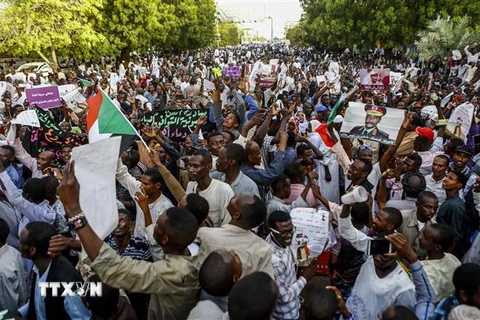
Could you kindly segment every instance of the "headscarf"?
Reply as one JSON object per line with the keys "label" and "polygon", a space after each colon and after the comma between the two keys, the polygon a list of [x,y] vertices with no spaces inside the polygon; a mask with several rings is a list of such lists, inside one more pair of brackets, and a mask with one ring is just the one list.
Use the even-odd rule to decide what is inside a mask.
{"label": "headscarf", "polygon": [[[298,126],[299,134],[302,135],[306,132],[306,130],[308,127],[308,122],[306,119],[306,117],[305,112],[301,111],[298,111],[295,114],[296,121]],[[298,119],[298,114],[301,112],[304,114],[304,118],[302,122],[301,123]]]}

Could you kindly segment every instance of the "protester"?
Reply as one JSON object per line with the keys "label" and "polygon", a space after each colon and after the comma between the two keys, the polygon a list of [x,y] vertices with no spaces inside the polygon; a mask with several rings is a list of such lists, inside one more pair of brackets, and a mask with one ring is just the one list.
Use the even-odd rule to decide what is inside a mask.
{"label": "protester", "polygon": [[[51,319],[72,317],[74,305],[80,318],[128,317],[133,305],[138,319],[299,319],[330,319],[341,316],[345,319],[445,319],[459,316],[466,307],[472,315],[477,311],[475,266],[465,262],[479,262],[480,158],[478,99],[480,92],[479,45],[458,48],[463,60],[455,60],[459,52],[434,61],[419,59],[413,50],[381,48],[369,51],[304,48],[275,43],[244,45],[173,52],[152,50],[147,54],[132,53],[119,59],[86,60],[70,59],[63,69],[48,74],[0,71],[0,215],[10,230],[0,238],[0,255],[17,250],[26,257],[3,271],[21,275],[24,269],[34,280],[28,306],[22,313],[26,318]],[[95,166],[102,161],[76,147],[96,141],[101,130],[122,138],[116,166],[118,219],[100,239],[94,231],[105,226],[81,213],[77,184],[71,159],[86,158]],[[59,299],[50,295],[39,301],[36,281],[82,281],[64,256],[81,270],[85,281],[102,281],[106,297],[66,297]],[[45,85],[57,86],[63,101],[57,108],[37,108],[29,93],[30,89],[48,90]],[[391,242],[392,251],[365,255],[378,237]],[[21,117],[25,110],[36,113],[40,127],[29,126]],[[150,303],[122,299],[124,289],[130,297],[151,295]],[[369,75],[374,87],[357,85],[360,73]],[[127,129],[120,127],[110,112],[120,111]],[[17,280],[7,280],[9,292],[15,292]],[[12,312],[27,300],[6,306]],[[95,177],[99,184],[114,182]],[[92,270],[84,274],[89,259]],[[82,247],[89,258],[82,261]],[[90,192],[96,186],[81,186]],[[103,217],[103,212],[88,213]]]}

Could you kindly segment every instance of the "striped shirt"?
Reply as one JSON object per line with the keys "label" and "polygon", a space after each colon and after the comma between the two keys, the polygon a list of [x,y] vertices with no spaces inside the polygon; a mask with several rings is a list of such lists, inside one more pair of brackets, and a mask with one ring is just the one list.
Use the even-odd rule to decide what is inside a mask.
{"label": "striped shirt", "polygon": [[274,319],[299,319],[300,301],[300,294],[308,281],[303,277],[297,279],[296,275],[297,271],[297,262],[293,247],[289,246],[285,248],[278,246],[272,239],[270,235],[268,235],[265,241],[270,244],[272,251],[272,262],[275,281],[279,289],[279,293],[277,299],[277,303],[273,315]]}
{"label": "striped shirt", "polygon": [[105,241],[118,255],[125,257],[129,257],[137,260],[152,261],[152,255],[150,251],[148,242],[141,238],[132,236],[126,248],[120,251],[114,239],[113,235],[109,235]]}

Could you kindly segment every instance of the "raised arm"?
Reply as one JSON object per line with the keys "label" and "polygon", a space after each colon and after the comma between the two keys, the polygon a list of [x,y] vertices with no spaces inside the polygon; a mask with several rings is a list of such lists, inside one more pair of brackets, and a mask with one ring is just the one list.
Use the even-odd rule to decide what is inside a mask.
{"label": "raised arm", "polygon": [[[154,263],[142,261],[120,256],[98,237],[86,220],[84,226],[76,229],[77,234],[87,254],[92,262],[91,266],[95,272],[99,275],[103,282],[112,286],[132,291],[136,291],[148,293],[174,293],[168,290],[173,286],[165,286],[165,282],[174,281],[177,276],[168,264],[160,262]],[[58,193],[61,200],[64,205],[67,216],[71,219],[82,212],[79,200],[80,186],[75,176],[74,163],[70,162],[65,167],[63,174],[63,178],[58,189]]]}
{"label": "raised arm", "polygon": [[419,320],[430,320],[435,310],[434,298],[435,300],[434,292],[427,275],[423,267],[414,251],[409,244],[405,237],[400,233],[396,233],[388,236],[384,237],[393,244],[392,245],[396,252],[397,257],[405,259],[410,265],[410,270],[412,275],[412,279],[415,286],[416,298],[416,302],[414,310]]}
{"label": "raised arm", "polygon": [[125,188],[128,190],[132,198],[134,198],[135,194],[139,189],[141,185],[141,183],[134,178],[128,171],[128,169],[122,162],[120,158],[119,159],[117,165],[116,178],[119,183]]}
{"label": "raised arm", "polygon": [[342,210],[338,224],[338,229],[341,237],[348,241],[359,251],[366,252],[368,247],[368,242],[370,238],[366,235],[355,228],[352,223],[350,213],[351,206],[347,204],[344,204]]}
{"label": "raised arm", "polygon": [[217,130],[220,131],[224,131],[223,123],[225,119],[224,118],[222,112],[222,103],[220,93],[220,86],[218,78],[217,77],[214,81],[214,82],[216,89],[215,91],[211,92],[211,95],[214,103],[213,104],[213,109],[215,120],[217,126]]}
{"label": "raised arm", "polygon": [[186,194],[182,186],[178,181],[164,165],[160,161],[158,152],[154,151],[150,154],[151,158],[158,170],[161,174],[164,181],[170,191],[175,198],[178,203]]}
{"label": "raised arm", "polygon": [[51,223],[55,222],[55,212],[52,210],[43,210],[40,206],[25,199],[19,189],[14,185],[9,176],[5,170],[4,166],[0,163],[0,176],[1,188],[3,192],[8,200],[15,208],[17,210],[31,221],[41,221]]}

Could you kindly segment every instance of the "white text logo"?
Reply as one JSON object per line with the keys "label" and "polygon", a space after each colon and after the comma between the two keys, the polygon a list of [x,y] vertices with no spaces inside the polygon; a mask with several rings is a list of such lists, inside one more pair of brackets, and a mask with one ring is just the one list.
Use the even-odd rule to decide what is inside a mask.
{"label": "white text logo", "polygon": [[102,296],[102,282],[39,282],[38,285],[40,289],[40,293],[42,297],[47,297],[47,291],[51,291],[51,296],[54,297],[76,296],[77,295],[83,297],[87,296],[94,297],[98,297]]}

